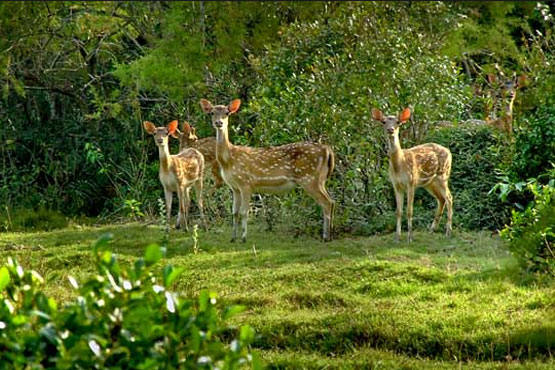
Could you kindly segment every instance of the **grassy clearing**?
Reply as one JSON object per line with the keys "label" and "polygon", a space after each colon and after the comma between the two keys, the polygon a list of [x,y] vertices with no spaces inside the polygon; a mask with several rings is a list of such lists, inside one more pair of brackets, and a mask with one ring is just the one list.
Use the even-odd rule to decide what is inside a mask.
{"label": "grassy clearing", "polygon": [[[552,354],[555,349],[555,285],[550,277],[541,282],[521,274],[502,241],[485,233],[459,233],[451,240],[437,234],[417,233],[413,244],[392,244],[392,235],[341,239],[325,244],[315,239],[293,238],[279,232],[268,233],[253,225],[248,244],[229,244],[229,228],[213,228],[209,233],[199,232],[200,253],[193,254],[191,235],[173,231],[168,246],[167,261],[186,268],[176,287],[192,295],[205,288],[217,291],[226,302],[244,304],[250,309],[236,320],[252,324],[261,335],[256,344],[271,367],[276,369],[445,368],[460,367],[482,369],[510,368],[519,369],[553,368],[555,364]],[[148,244],[162,240],[163,234],[158,227],[128,224],[99,227],[73,227],[50,232],[0,234],[0,251],[3,256],[14,255],[26,267],[34,268],[46,278],[48,292],[62,302],[72,295],[66,275],[79,277],[94,272],[89,251],[91,243],[106,231],[114,234],[113,249],[122,261],[130,261],[141,255]]]}

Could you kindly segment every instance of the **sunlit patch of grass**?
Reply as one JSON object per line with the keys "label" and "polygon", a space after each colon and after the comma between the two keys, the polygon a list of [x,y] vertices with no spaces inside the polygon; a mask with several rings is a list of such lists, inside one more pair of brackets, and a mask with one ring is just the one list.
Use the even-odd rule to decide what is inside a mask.
{"label": "sunlit patch of grass", "polygon": [[[205,288],[216,291],[225,302],[245,305],[249,309],[236,319],[236,323],[249,322],[261,333],[256,345],[272,368],[315,369],[405,368],[409,369],[465,367],[479,369],[515,369],[550,368],[553,364],[552,354],[555,348],[555,285],[551,279],[537,281],[522,274],[501,240],[486,233],[459,233],[449,240],[440,234],[416,233],[414,243],[393,243],[392,235],[338,239],[326,244],[318,240],[291,237],[279,229],[270,234],[253,225],[247,243],[229,244],[229,227],[221,227],[199,232],[199,253],[194,255],[192,235],[176,231],[171,231],[166,257],[169,263],[186,268],[175,287],[192,295]],[[79,277],[93,272],[89,251],[91,243],[103,233],[113,232],[112,249],[124,264],[141,255],[148,244],[163,241],[164,233],[159,227],[135,224],[69,228],[48,232],[0,234],[0,249],[3,255],[14,255],[25,266],[38,270],[46,278],[48,293],[59,299],[66,299],[72,294],[67,281],[68,274]]]}

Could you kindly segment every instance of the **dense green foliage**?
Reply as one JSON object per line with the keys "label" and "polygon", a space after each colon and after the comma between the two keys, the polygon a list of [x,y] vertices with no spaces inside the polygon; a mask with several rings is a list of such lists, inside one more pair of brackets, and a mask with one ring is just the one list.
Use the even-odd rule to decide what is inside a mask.
{"label": "dense green foliage", "polygon": [[[552,169],[555,165],[555,106],[547,106],[539,109],[518,132],[516,136],[514,161],[511,168],[516,178],[524,180],[531,178],[542,177],[542,174],[548,174],[548,170]],[[550,179],[546,179],[542,179],[544,183]]]}
{"label": "dense green foliage", "polygon": [[[494,170],[502,170],[515,181],[542,174],[549,163],[553,113],[548,107],[555,101],[555,47],[553,3],[493,2],[195,2],[54,2],[35,4],[12,2],[0,4],[0,80],[3,84],[0,111],[6,119],[0,131],[0,227],[14,231],[18,224],[51,226],[60,222],[33,221],[27,214],[28,210],[74,217],[80,215],[139,219],[156,215],[162,193],[157,176],[157,152],[139,124],[146,119],[162,124],[174,119],[192,121],[201,137],[214,135],[197,102],[203,97],[220,104],[237,97],[244,101],[240,112],[230,120],[232,142],[251,145],[275,145],[304,139],[331,143],[337,155],[337,168],[328,186],[337,203],[337,231],[367,234],[391,230],[394,204],[388,179],[385,143],[380,126],[371,121],[369,111],[374,105],[391,114],[409,105],[415,113],[404,134],[404,147],[425,141],[437,120],[460,122],[469,118],[484,118],[488,97],[484,90],[486,73],[526,74],[528,83],[518,91],[515,107],[515,141],[490,140],[486,143],[452,144],[457,153],[453,161],[463,179],[454,178],[457,227],[496,229],[508,220],[509,211],[491,197],[484,197],[484,204],[471,207],[471,187],[483,195],[492,183]],[[304,227],[298,231],[316,233],[320,225],[318,207],[300,191],[278,198],[261,198],[269,223],[281,220]],[[229,191],[225,188],[209,193],[208,208],[213,219],[221,223],[231,205]],[[490,162],[482,164],[487,181],[472,173],[470,157],[483,150]],[[429,223],[428,215],[434,207],[427,197],[416,204],[417,225]],[[437,134],[458,137],[459,133]],[[507,163],[514,163],[515,167],[507,170]]]}
{"label": "dense green foliage", "polygon": [[[508,139],[505,135],[488,126],[479,126],[461,125],[455,128],[443,128],[428,134],[428,141],[439,143],[449,148],[453,156],[452,172],[450,184],[454,199],[454,224],[474,229],[501,229],[509,216],[510,210],[506,203],[495,194],[490,191],[499,180],[498,170],[504,170],[507,166],[512,154]],[[433,215],[429,214],[428,220],[432,219]]]}
{"label": "dense green foliage", "polygon": [[98,273],[79,284],[72,276],[68,278],[78,294],[78,298],[61,306],[44,292],[44,279],[35,271],[25,271],[13,258],[8,258],[7,266],[0,268],[0,295],[3,299],[0,305],[0,369],[216,369],[262,368],[258,358],[250,354],[249,345],[254,339],[254,330],[248,326],[242,326],[238,332],[226,324],[230,317],[243,311],[244,307],[236,305],[220,309],[217,294],[202,290],[197,301],[169,290],[184,269],[167,264],[163,269],[161,278],[156,278],[156,264],[163,256],[164,249],[153,244],[147,248],[144,257],[136,260],[132,267],[122,268],[108,246],[109,237],[104,236],[95,243],[93,253]]}
{"label": "dense green foliage", "polygon": [[526,191],[531,193],[534,199],[523,211],[513,211],[510,224],[502,232],[502,236],[509,240],[510,250],[516,256],[523,267],[529,271],[538,272],[546,272],[555,275],[555,181],[551,180],[547,185],[541,185],[537,181],[533,180],[525,184],[520,184],[521,191]]}

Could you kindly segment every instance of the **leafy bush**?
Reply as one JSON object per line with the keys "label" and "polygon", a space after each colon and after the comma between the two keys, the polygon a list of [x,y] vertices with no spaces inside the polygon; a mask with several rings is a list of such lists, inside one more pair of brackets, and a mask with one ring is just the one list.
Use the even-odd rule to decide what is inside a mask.
{"label": "leafy bush", "polygon": [[235,369],[246,367],[257,369],[262,367],[257,356],[249,352],[249,345],[254,338],[254,330],[248,326],[241,326],[238,337],[235,330],[225,325],[225,320],[243,310],[242,305],[220,309],[215,294],[203,291],[196,300],[180,296],[168,289],[180,274],[181,269],[168,265],[163,268],[161,278],[155,277],[154,268],[163,255],[163,247],[149,245],[143,258],[136,261],[133,267],[123,269],[108,248],[108,237],[103,237],[93,247],[98,273],[80,285],[70,276],[70,282],[77,291],[77,299],[62,307],[41,291],[42,277],[34,271],[24,271],[17,262],[9,257],[8,265],[0,269],[0,290],[2,298],[0,305],[0,369],[109,369]]}
{"label": "leafy bush", "polygon": [[493,229],[500,228],[507,222],[510,215],[506,204],[490,191],[498,182],[497,170],[505,170],[511,157],[511,147],[505,136],[489,126],[479,126],[461,125],[457,127],[445,127],[432,132],[427,136],[427,141],[434,142],[445,146],[451,150],[453,158],[450,185],[454,200],[454,223],[470,229]]}
{"label": "leafy bush", "polygon": [[[410,7],[403,3],[355,3],[338,8],[333,18],[292,24],[284,32],[282,42],[251,63],[260,77],[242,113],[254,118],[240,127],[242,139],[257,145],[275,145],[304,140],[321,141],[332,145],[336,154],[336,168],[329,183],[330,193],[337,202],[335,222],[336,228],[348,232],[365,234],[386,230],[390,227],[385,220],[389,220],[395,206],[387,174],[387,159],[382,127],[371,119],[370,108],[379,107],[392,114],[409,105],[423,120],[434,120],[464,116],[471,94],[458,67],[449,59],[437,53],[442,40],[436,36],[451,26],[450,9],[446,3],[438,3],[428,8],[416,3]],[[288,217],[295,224],[306,226],[306,219],[320,221],[312,201],[306,203],[293,193],[282,199],[286,202],[299,205]],[[434,12],[436,22],[420,22],[426,12]],[[237,127],[235,121],[231,121],[231,127]]]}
{"label": "leafy bush", "polygon": [[515,157],[512,167],[512,171],[516,177],[520,179],[535,178],[550,169],[555,161],[555,106],[547,106],[539,109],[528,121],[526,125],[516,132]]}
{"label": "leafy bush", "polygon": [[551,180],[548,185],[542,185],[534,181],[529,181],[521,191],[528,191],[533,194],[534,200],[521,212],[513,210],[510,225],[505,227],[502,231],[501,235],[509,241],[509,247],[511,251],[518,259],[520,263],[526,270],[536,272],[548,272],[555,273],[555,180]]}

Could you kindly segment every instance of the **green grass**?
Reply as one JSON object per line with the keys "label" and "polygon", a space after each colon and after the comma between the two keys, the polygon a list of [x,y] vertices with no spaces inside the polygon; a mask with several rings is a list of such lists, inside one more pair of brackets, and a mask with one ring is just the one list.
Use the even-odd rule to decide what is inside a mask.
{"label": "green grass", "polygon": [[[172,230],[168,246],[167,261],[186,268],[175,288],[193,295],[206,288],[217,292],[225,302],[245,304],[249,309],[235,321],[252,324],[260,335],[256,345],[272,369],[422,369],[465,368],[488,369],[549,369],[555,367],[555,283],[550,277],[540,280],[522,274],[502,241],[488,233],[459,233],[450,240],[439,234],[416,233],[414,244],[393,244],[391,235],[352,238],[346,237],[325,244],[315,239],[291,237],[281,230],[270,233],[255,225],[251,225],[248,244],[229,244],[230,230],[226,227],[214,228],[207,233],[199,232],[199,253],[193,254],[191,235]],[[33,268],[46,277],[48,293],[63,303],[73,296],[66,276],[82,277],[94,272],[90,244],[105,232],[114,233],[113,250],[124,263],[141,256],[147,244],[162,241],[163,234],[159,227],[127,224],[98,227],[74,227],[48,232],[0,234],[0,254],[16,256],[24,267]]]}

